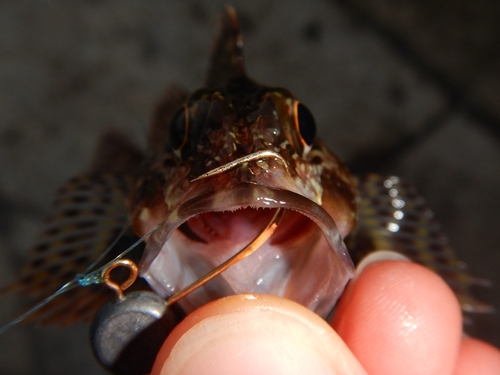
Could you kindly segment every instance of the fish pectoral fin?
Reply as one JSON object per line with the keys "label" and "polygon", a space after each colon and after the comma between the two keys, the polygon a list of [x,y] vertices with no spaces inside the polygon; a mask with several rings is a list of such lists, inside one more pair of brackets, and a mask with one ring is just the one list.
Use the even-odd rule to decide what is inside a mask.
{"label": "fish pectoral fin", "polygon": [[470,285],[486,285],[485,281],[472,276],[465,271],[466,265],[457,259],[439,223],[434,218],[434,214],[427,206],[414,187],[393,176],[388,177],[373,174],[356,178],[359,193],[358,220],[356,228],[346,239],[346,244],[355,263],[370,252],[380,250],[391,250],[401,253],[412,260],[429,268],[441,276],[449,285],[455,293],[461,304],[464,311],[473,312],[493,312],[493,307],[478,301],[470,294]]}
{"label": "fish pectoral fin", "polygon": [[[101,263],[113,258],[138,238],[129,231],[129,222],[126,204],[126,198],[133,178],[109,174],[86,174],[71,179],[58,190],[51,212],[45,221],[43,229],[36,244],[29,253],[29,261],[22,269],[18,280],[4,288],[2,292],[26,296],[38,301],[45,299],[66,283],[74,279],[77,274],[85,273],[88,266],[92,264],[111,245],[112,249]],[[102,304],[113,297],[113,293],[101,284],[88,287],[77,287],[57,297],[32,315],[29,320],[36,320],[41,323],[54,323],[65,325],[79,320],[88,321]]]}

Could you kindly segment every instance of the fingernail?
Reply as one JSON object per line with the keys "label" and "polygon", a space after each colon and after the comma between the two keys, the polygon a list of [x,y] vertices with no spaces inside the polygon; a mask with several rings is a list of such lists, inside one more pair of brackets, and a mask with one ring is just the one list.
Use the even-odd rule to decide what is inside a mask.
{"label": "fingernail", "polygon": [[364,269],[370,265],[378,262],[385,261],[393,260],[400,261],[411,261],[411,259],[400,253],[394,251],[386,250],[379,250],[370,253],[363,258],[358,264],[356,268],[356,276],[359,276]]}

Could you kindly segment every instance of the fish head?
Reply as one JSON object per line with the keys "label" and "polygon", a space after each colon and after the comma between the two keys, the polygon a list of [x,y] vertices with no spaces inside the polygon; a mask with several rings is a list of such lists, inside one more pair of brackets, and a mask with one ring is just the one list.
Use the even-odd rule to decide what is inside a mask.
{"label": "fish head", "polygon": [[223,19],[223,27],[217,42],[206,86],[192,93],[168,119],[167,135],[151,158],[132,196],[131,203],[134,231],[141,236],[156,228],[149,237],[140,267],[141,274],[158,294],[167,297],[200,278],[235,254],[258,236],[278,207],[285,210],[284,216],[272,237],[255,252],[179,301],[186,313],[216,298],[239,293],[270,293],[295,300],[324,316],[329,313],[353,273],[353,265],[342,240],[355,226],[356,192],[354,180],[343,164],[317,137],[315,120],[309,109],[286,89],[260,85],[248,78],[243,66],[241,38],[234,13],[230,9]]}

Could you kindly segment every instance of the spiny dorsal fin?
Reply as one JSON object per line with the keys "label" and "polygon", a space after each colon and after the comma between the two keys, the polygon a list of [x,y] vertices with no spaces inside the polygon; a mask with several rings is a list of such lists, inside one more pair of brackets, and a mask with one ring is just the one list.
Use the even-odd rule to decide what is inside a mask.
{"label": "spiny dorsal fin", "polygon": [[244,65],[243,50],[243,41],[239,26],[235,9],[232,7],[227,7],[225,12],[222,16],[220,30],[214,46],[206,83],[207,87],[211,88],[227,86],[230,82],[236,79],[246,78],[246,74]]}

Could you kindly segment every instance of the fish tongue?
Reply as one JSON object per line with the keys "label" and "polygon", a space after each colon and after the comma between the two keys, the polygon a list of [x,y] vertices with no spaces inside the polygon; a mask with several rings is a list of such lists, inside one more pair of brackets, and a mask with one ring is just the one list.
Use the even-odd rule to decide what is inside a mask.
{"label": "fish tongue", "polygon": [[186,235],[196,241],[207,243],[222,240],[232,242],[239,242],[248,243],[257,236],[260,230],[268,223],[272,216],[273,210],[267,209],[262,209],[258,210],[246,207],[235,211],[215,212],[202,213],[190,219],[184,224],[180,228]]}

